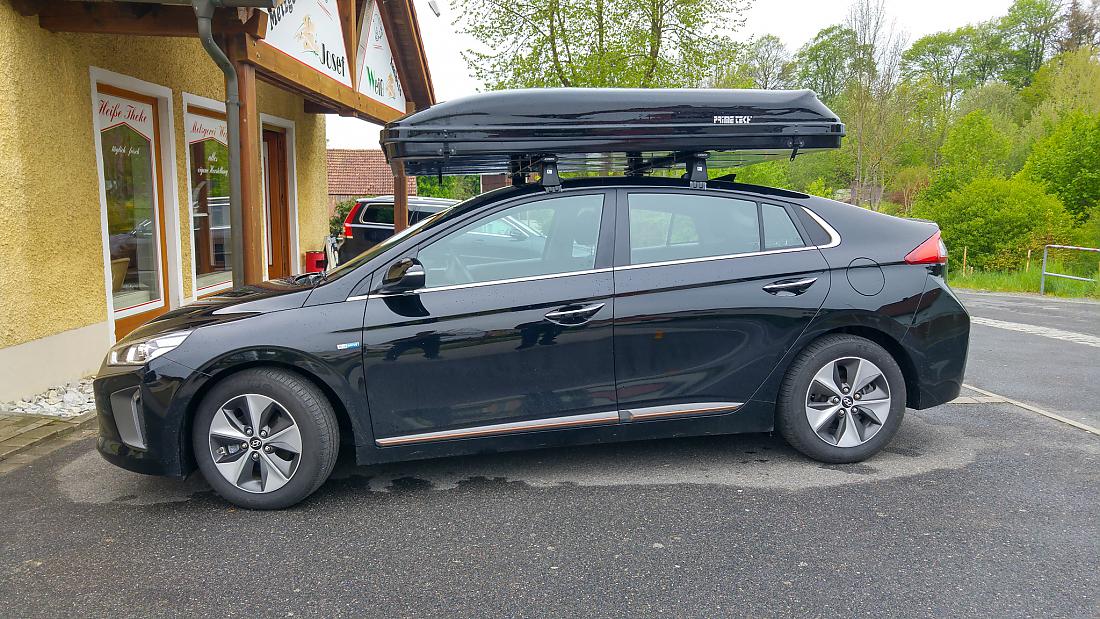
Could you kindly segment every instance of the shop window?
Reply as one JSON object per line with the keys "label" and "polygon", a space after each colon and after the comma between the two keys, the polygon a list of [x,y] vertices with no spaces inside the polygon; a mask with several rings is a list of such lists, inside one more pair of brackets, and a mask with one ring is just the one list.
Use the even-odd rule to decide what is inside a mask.
{"label": "shop window", "polygon": [[200,296],[231,286],[231,234],[229,210],[229,168],[227,124],[220,113],[189,107],[185,116],[189,157],[189,176],[193,255],[196,276],[195,287],[196,295]]}
{"label": "shop window", "polygon": [[99,145],[101,152],[111,276],[110,285],[115,313],[134,314],[163,305],[163,267],[160,255],[160,227],[157,202],[158,196],[155,163],[155,142],[154,137],[156,109],[154,104],[98,91],[96,105]]}

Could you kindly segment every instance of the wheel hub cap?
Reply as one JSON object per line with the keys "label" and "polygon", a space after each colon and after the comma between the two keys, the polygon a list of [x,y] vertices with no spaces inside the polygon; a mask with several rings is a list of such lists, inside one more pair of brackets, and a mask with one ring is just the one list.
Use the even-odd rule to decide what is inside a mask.
{"label": "wheel hub cap", "polygon": [[296,421],[285,407],[270,397],[257,394],[246,394],[232,398],[220,407],[212,419],[208,433],[210,455],[217,469],[225,479],[241,490],[253,493],[266,493],[276,491],[290,481],[299,466],[302,453],[302,437]]}
{"label": "wheel hub cap", "polygon": [[[807,390],[805,402],[806,417],[810,427],[821,440],[831,445],[841,447],[856,447],[870,440],[883,427],[890,413],[891,401],[891,389],[883,373],[873,362],[857,357],[845,357],[827,363],[816,372]],[[858,394],[859,401],[853,397]]]}

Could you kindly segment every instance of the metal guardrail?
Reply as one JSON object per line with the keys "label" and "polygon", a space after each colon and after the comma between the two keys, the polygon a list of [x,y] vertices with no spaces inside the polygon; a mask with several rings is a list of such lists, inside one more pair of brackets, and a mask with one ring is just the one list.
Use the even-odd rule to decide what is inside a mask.
{"label": "metal guardrail", "polygon": [[1048,250],[1052,248],[1059,249],[1063,249],[1076,250],[1100,253],[1100,248],[1093,248],[1059,245],[1055,245],[1045,245],[1042,264],[1042,270],[1040,288],[1040,295],[1045,294],[1045,278],[1048,276],[1080,281],[1097,282],[1097,279],[1075,276],[1071,275],[1048,272],[1047,268]]}

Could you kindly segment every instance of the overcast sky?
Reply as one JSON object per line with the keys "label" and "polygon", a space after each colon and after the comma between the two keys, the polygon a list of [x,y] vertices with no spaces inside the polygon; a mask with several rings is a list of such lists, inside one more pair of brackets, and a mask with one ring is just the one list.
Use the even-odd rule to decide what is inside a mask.
{"label": "overcast sky", "polygon": [[[747,39],[754,35],[777,34],[792,51],[810,39],[821,28],[844,21],[852,0],[756,0],[747,14],[746,26],[737,34],[738,38]],[[479,85],[471,76],[460,52],[473,44],[469,38],[459,34],[451,23],[454,17],[447,0],[437,0],[443,14],[438,19],[429,8],[427,0],[415,0],[419,20],[437,100],[442,101],[475,93]],[[985,20],[1005,13],[1012,0],[886,0],[886,11],[894,18],[897,29],[907,34],[910,42],[923,35]],[[333,148],[378,148],[378,126],[355,119],[329,116],[327,122],[328,147]]]}

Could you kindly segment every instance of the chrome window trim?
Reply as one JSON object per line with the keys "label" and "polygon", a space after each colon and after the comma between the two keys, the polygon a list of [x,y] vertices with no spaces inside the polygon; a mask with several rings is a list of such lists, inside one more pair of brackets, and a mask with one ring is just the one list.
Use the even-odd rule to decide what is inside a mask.
{"label": "chrome window trim", "polygon": [[733,412],[742,407],[744,403],[734,402],[696,402],[694,403],[644,407],[638,409],[605,411],[594,413],[511,422],[380,438],[375,440],[376,445],[384,447],[462,438],[478,438],[534,430],[570,428],[571,427],[609,424],[630,423],[677,416],[715,414]]}
{"label": "chrome window trim", "polygon": [[813,246],[819,249],[826,249],[835,247],[839,245],[841,241],[841,238],[838,232],[826,221],[814,212],[805,206],[801,206],[802,210],[804,211],[822,227],[830,236],[830,242],[825,245],[819,245]]}
{"label": "chrome window trim", "polygon": [[752,257],[764,255],[805,251],[818,248],[818,246],[803,246],[803,247],[779,249],[712,256],[708,256],[656,262],[633,264],[614,267],[616,271],[684,264],[724,260],[737,258]]}
{"label": "chrome window trim", "polygon": [[355,301],[374,298],[385,298],[424,293],[453,290],[548,279],[636,269],[715,261],[814,250],[828,249],[838,246],[841,242],[840,234],[829,223],[805,206],[800,206],[804,211],[820,225],[830,235],[830,242],[824,245],[815,245],[793,248],[788,248],[674,260],[648,263],[625,265],[560,273],[452,285],[448,286],[429,287],[397,294],[373,294],[349,296],[346,301]]}
{"label": "chrome window trim", "polygon": [[593,274],[610,272],[614,269],[608,267],[542,275],[529,276],[514,278],[457,284],[445,286],[427,287],[412,291],[394,294],[380,294],[360,295],[348,298],[349,301],[370,298],[382,298],[395,297],[407,295],[481,287],[492,285],[516,283]]}

